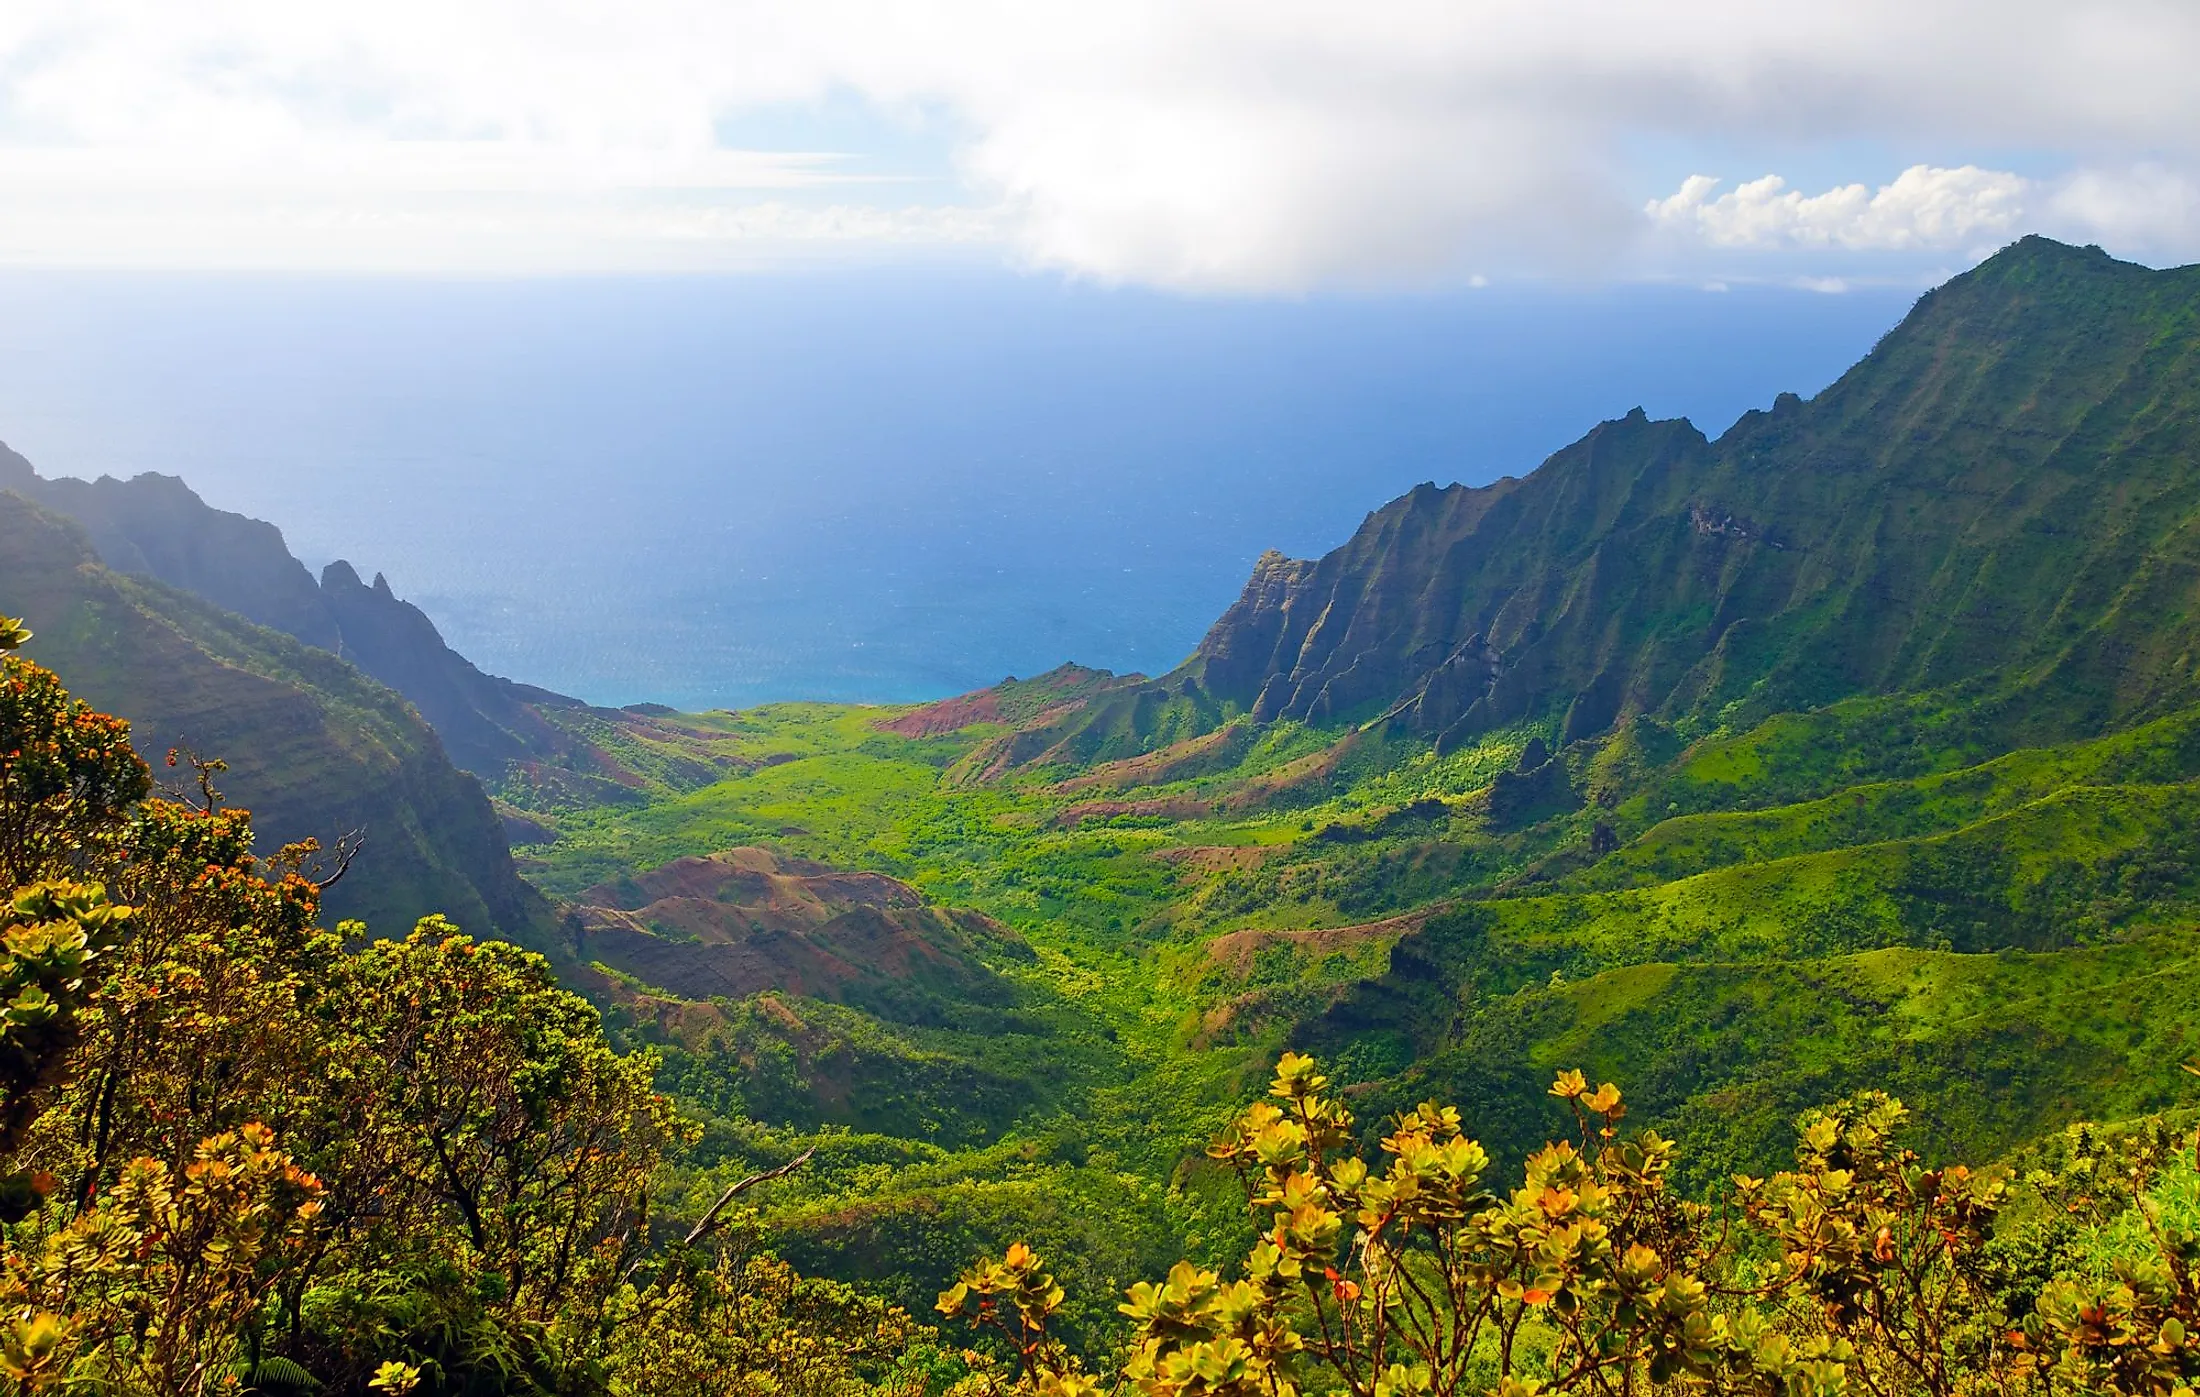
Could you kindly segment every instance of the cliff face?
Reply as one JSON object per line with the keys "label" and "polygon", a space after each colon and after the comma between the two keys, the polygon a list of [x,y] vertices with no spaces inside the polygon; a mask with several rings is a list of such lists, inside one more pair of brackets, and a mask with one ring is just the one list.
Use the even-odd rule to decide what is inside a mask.
{"label": "cliff face", "polygon": [[577,700],[485,674],[447,645],[425,613],[396,597],[380,574],[369,587],[347,561],[330,564],[317,584],[272,524],[209,507],[180,479],[148,472],[127,480],[42,479],[24,458],[0,445],[0,485],[82,525],[101,562],[116,572],[156,579],[314,647],[340,655],[412,702],[441,738],[451,761],[485,779],[495,779],[513,761],[565,758],[573,743],[538,710],[583,708]]}
{"label": "cliff face", "polygon": [[422,914],[442,912],[470,928],[542,945],[550,921],[546,902],[516,876],[500,824],[476,781],[451,765],[436,737],[409,704],[334,655],[248,621],[163,583],[123,575],[99,562],[86,530],[13,494],[0,491],[0,595],[8,612],[28,617],[36,634],[27,653],[58,673],[77,696],[131,721],[135,744],[162,776],[165,751],[177,745],[230,764],[217,781],[227,803],[251,809],[265,848],[313,836],[328,845],[350,831],[365,830],[365,849],[327,900],[331,918],[359,917],[379,933],[400,933]]}
{"label": "cliff face", "polygon": [[1524,480],[1505,480],[1481,489],[1421,487],[1375,512],[1345,546],[1313,564],[1265,558],[1241,598],[1213,628],[1189,667],[1207,689],[1264,720],[1285,717],[1318,723],[1367,719],[1397,707],[1396,719],[1433,738],[1477,704],[1491,726],[1541,706],[1551,685],[1568,679],[1550,661],[1561,653],[1594,666],[1615,648],[1613,605],[1672,568],[1643,497],[1700,453],[1705,442],[1686,422],[1652,423],[1639,414],[1599,428]]}
{"label": "cliff face", "polygon": [[1527,476],[1479,488],[1423,486],[1377,511],[1343,547],[1312,564],[1268,556],[1180,674],[1261,718],[1392,722],[1447,744],[1525,718],[1557,718],[1567,738],[1595,734],[1631,713],[1714,714],[1733,703],[1772,712],[1866,691],[1921,689],[1990,676],[2029,703],[2032,722],[2062,731],[2119,721],[2197,696],[2187,655],[2200,631],[2193,566],[2200,529],[2200,268],[2157,272],[2031,237],[1925,297],[1867,358],[1810,403],[1787,395],[1710,443],[1685,421],[1653,422],[1639,413],[1601,426]]}
{"label": "cliff face", "polygon": [[366,586],[348,561],[337,561],[323,570],[319,590],[339,635],[337,652],[373,677],[408,697],[440,736],[454,763],[487,779],[502,773],[506,763],[563,754],[571,743],[567,736],[544,720],[537,707],[579,709],[580,701],[486,674],[448,646],[425,613],[396,597],[380,573]]}

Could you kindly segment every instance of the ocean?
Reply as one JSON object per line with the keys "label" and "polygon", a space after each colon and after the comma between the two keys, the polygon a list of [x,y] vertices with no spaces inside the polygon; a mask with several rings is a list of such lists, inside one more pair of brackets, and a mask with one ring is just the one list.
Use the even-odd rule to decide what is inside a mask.
{"label": "ocean", "polygon": [[1828,293],[1771,287],[1497,287],[1434,295],[1207,301],[966,267],[822,269],[734,277],[433,280],[96,274],[0,276],[0,436],[50,475],[176,473],[214,505],[274,521],[309,567],[343,557],[424,608],[456,648],[487,670],[609,705],[648,700],[696,710],[798,698],[900,702],[959,692],[1066,661],[1156,673],[1187,655],[1266,548],[1313,557],[1342,542],[1369,511],[1421,481],[1480,483],[1528,470],[1553,450],[1636,406],[1716,432],[1782,390],[1815,393],[1901,318],[1914,291]]}

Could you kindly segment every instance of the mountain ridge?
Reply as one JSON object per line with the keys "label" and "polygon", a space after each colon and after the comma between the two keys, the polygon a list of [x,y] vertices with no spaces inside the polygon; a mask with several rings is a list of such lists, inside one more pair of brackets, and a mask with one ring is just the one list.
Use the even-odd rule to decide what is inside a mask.
{"label": "mountain ridge", "polygon": [[2200,693],[2188,656],[2200,638],[2188,582],[2200,529],[2200,481],[2183,468],[2200,450],[2200,267],[2157,271],[2029,236],[1927,294],[1855,367],[1809,401],[1786,393],[1711,440],[1685,419],[1653,420],[1640,409],[1599,425],[1527,474],[1477,486],[1424,484],[1372,511],[1349,539],[1317,560],[1263,554],[1241,592],[1180,667],[1151,681],[1129,676],[1017,744],[1019,759],[1133,755],[1248,715],[1257,721],[1394,728],[1446,751],[1515,724],[1544,724],[1561,743],[1599,736],[1640,715],[1696,732],[1859,694],[1986,684],[2016,730],[2047,739],[2166,712]]}
{"label": "mountain ridge", "polygon": [[418,918],[438,911],[527,943],[540,942],[549,925],[548,903],[516,875],[498,818],[474,779],[450,765],[439,742],[410,705],[336,656],[249,621],[165,582],[121,574],[98,561],[88,530],[11,492],[0,490],[0,591],[9,606],[35,620],[31,655],[62,674],[85,699],[132,722],[132,739],[158,771],[171,746],[228,763],[215,780],[229,802],[253,809],[266,848],[312,837],[325,847],[362,830],[367,844],[326,900],[332,917],[360,917],[381,933],[401,932]]}
{"label": "mountain ridge", "polygon": [[496,780],[511,762],[570,757],[574,743],[541,713],[545,709],[585,709],[582,701],[484,673],[447,644],[428,616],[396,596],[381,573],[365,584],[351,563],[340,559],[324,568],[318,580],[291,554],[277,526],[207,505],[182,479],[149,471],[130,478],[43,478],[22,455],[0,445],[0,486],[81,523],[100,559],[117,572],[152,577],[321,650],[340,655],[411,701],[437,732],[455,763],[485,780]]}
{"label": "mountain ridge", "polygon": [[[2190,574],[2200,562],[2200,481],[2184,465],[2200,453],[2200,267],[2155,271],[2034,235],[1927,293],[1857,364],[1810,400],[1785,392],[1711,440],[1685,419],[1652,420],[1641,408],[1598,425],[1527,473],[1478,486],[1423,484],[1371,511],[1348,539],[1316,560],[1267,552],[1186,661],[1164,675],[1086,678],[1051,711],[1017,715],[964,770],[975,779],[1137,758],[1243,719],[1390,731],[1448,752],[1524,724],[1564,745],[1612,734],[1637,717],[1671,727],[1682,741],[1855,695],[1971,687],[1971,707],[2009,742],[2066,740],[2170,711],[2200,696],[2191,658],[2200,640]],[[977,721],[1015,682],[922,708],[917,724]]]}

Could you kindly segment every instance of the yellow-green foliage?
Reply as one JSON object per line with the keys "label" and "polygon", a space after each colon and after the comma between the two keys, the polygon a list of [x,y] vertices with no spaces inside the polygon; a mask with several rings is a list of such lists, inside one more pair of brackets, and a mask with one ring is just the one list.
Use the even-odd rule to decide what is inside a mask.
{"label": "yellow-green foliage", "polygon": [[[1238,1171],[1262,1233],[1229,1275],[1180,1262],[1163,1280],[1133,1284],[1121,1306],[1134,1338],[1119,1360],[1096,1370],[1052,1332],[1068,1295],[1037,1254],[1021,1243],[969,1270],[937,1299],[938,1310],[1000,1333],[1014,1358],[1013,1390],[1062,1397],[1129,1391],[1144,1397],[1285,1397],[1339,1389],[1363,1397],[1659,1391],[1804,1394],[1881,1393],[2185,1393],[2200,1376],[2200,1239],[2165,1204],[2163,1133],[2138,1131],[2121,1148],[2074,1150],[2060,1171],[2033,1170],[2025,1182],[2034,1224],[2004,1225],[2013,1196],[2009,1170],[1926,1166],[1898,1140],[1907,1112],[1886,1094],[1871,1091],[1799,1118],[1793,1168],[1768,1177],[1735,1176],[1719,1208],[1681,1198],[1668,1182],[1679,1147],[1653,1130],[1626,1133],[1619,1088],[1563,1070],[1548,1091],[1571,1109],[1575,1130],[1528,1156],[1515,1186],[1497,1186],[1491,1159],[1451,1107],[1427,1101],[1391,1121],[1371,1159],[1348,1110],[1309,1057],[1284,1055],[1266,1100],[1249,1107],[1209,1151]],[[2110,1275],[2075,1273],[2104,1243],[2122,1248]],[[2054,1214],[2083,1206],[2104,1222],[2073,1230]]]}
{"label": "yellow-green foliage", "polygon": [[0,1028],[8,1075],[0,1164],[10,1181],[0,1267],[0,1388],[189,1396],[250,1390],[401,1394],[691,1391],[694,1364],[738,1363],[724,1391],[844,1393],[906,1361],[924,1332],[883,1302],[801,1279],[754,1250],[732,1186],[668,1246],[653,1199],[667,1160],[695,1135],[654,1087],[655,1059],[613,1050],[592,1007],[561,988],[543,958],[427,918],[403,941],[372,941],[358,924],[322,931],[307,847],[259,857],[243,812],[131,800],[125,729],[70,702],[51,675],[15,661],[5,677],[38,701],[14,707],[17,777],[0,783],[0,817],[33,874],[60,858],[100,882],[26,884],[10,903],[0,964],[12,990]]}
{"label": "yellow-green foliage", "polygon": [[[1546,1128],[1528,1068],[1580,1061],[1636,1083],[1637,1112],[1696,1141],[1678,1176],[1691,1191],[1779,1159],[1790,1118],[1814,1101],[1880,1084],[1915,1102],[1926,1152],[2008,1148],[2076,1116],[2158,1110],[2176,1099],[2162,1063],[2183,1051],[2185,933],[2200,917],[2199,710],[2085,742],[2003,751],[1968,698],[1939,694],[1853,701],[1695,743],[1647,718],[1553,755],[1540,777],[1579,801],[1517,829],[1490,819],[1486,790],[1554,732],[1525,725],[1443,755],[1409,740],[1278,723],[1232,741],[1229,765],[1051,768],[971,783],[960,764],[1008,730],[998,722],[916,739],[883,728],[907,710],[797,704],[697,717],[743,766],[688,793],[559,815],[559,839],[521,851],[531,876],[559,889],[744,842],[902,877],[940,904],[975,907],[1015,927],[1037,956],[995,968],[1021,997],[1014,1011],[968,1005],[946,1030],[863,1022],[858,1012],[788,1002],[789,1015],[729,1008],[728,1051],[667,1041],[672,1088],[728,1120],[748,1115],[808,1143],[827,1122],[947,1149],[940,1167],[891,1163],[848,1213],[813,1198],[773,1219],[805,1264],[860,1275],[914,1305],[960,1247],[1006,1245],[1020,1206],[1078,1219],[1121,1207],[1130,1247],[1098,1270],[1116,1274],[1183,1226],[1211,1265],[1234,1233],[1185,1159],[1283,1048],[1315,1048],[1388,1109],[1432,1093],[1456,1096],[1500,1159],[1519,1160]],[[1085,1163],[1051,1160],[1044,1179],[1020,1178],[993,1144],[1052,1151],[1072,1119]],[[859,1239],[885,1266],[837,1261],[833,1238]],[[1110,1193],[1101,1173],[1136,1176],[1160,1201]],[[1048,1234],[1055,1254],[1092,1231],[1080,1221]],[[730,1157],[761,1165],[786,1151],[750,1143]],[[1071,1304],[1081,1342],[1106,1315]]]}

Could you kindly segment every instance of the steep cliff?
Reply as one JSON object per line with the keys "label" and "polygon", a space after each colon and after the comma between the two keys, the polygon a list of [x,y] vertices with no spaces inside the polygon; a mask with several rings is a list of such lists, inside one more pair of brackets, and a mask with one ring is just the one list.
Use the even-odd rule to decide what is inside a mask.
{"label": "steep cliff", "polygon": [[10,492],[0,492],[0,598],[8,612],[29,618],[36,635],[29,652],[93,705],[131,720],[135,744],[161,774],[167,749],[179,746],[230,765],[216,780],[227,803],[250,808],[266,847],[310,837],[329,845],[348,832],[364,831],[366,842],[352,869],[329,893],[331,917],[360,917],[381,933],[401,932],[423,914],[442,911],[468,927],[542,944],[550,921],[546,902],[516,876],[499,821],[477,783],[450,763],[435,735],[407,702],[333,654],[257,625],[164,583],[118,573],[100,562],[85,529]]}
{"label": "steep cliff", "polygon": [[1557,719],[1566,737],[1592,736],[1633,712],[1680,718],[1808,706],[1850,694],[1986,681],[2016,697],[2025,724],[2072,733],[2154,712],[2198,694],[2189,657],[2200,626],[2193,579],[2200,515],[2200,267],[2158,272],[2030,237],[1932,293],[1857,366],[1809,403],[1789,394],[1710,443],[1686,421],[1654,422],[1639,412],[1599,427],[1525,477],[1478,488],[1423,486],[1373,513],[1349,542],[1315,563],[1269,555],[1181,672],[1229,707],[1322,723],[1387,721],[1447,744],[1523,719]]}
{"label": "steep cliff", "polygon": [[441,738],[452,761],[488,781],[500,777],[510,762],[568,759],[577,744],[543,713],[583,709],[580,701],[483,673],[449,646],[423,611],[397,598],[379,573],[369,587],[347,561],[329,564],[318,583],[289,550],[275,525],[209,506],[180,479],[149,472],[126,480],[42,479],[22,456],[0,445],[0,485],[82,525],[100,560],[116,572],[156,579],[314,647],[340,655],[412,702]]}

